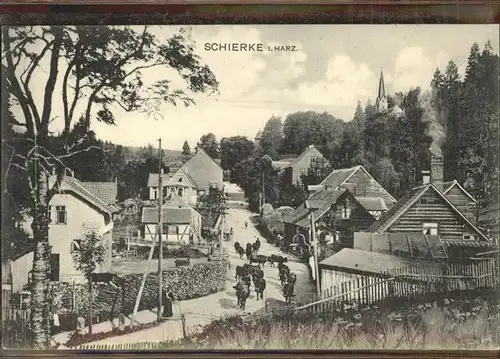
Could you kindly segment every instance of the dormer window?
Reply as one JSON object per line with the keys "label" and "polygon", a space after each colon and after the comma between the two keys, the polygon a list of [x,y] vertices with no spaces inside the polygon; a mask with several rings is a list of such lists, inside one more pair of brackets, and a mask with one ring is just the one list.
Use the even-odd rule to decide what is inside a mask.
{"label": "dormer window", "polygon": [[474,235],[468,234],[464,234],[463,236],[463,240],[468,241],[472,241],[476,239]]}

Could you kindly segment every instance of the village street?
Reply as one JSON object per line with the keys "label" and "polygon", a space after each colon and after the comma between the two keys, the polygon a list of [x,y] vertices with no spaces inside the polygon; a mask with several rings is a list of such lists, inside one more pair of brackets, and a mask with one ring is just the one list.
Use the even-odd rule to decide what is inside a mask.
{"label": "village street", "polygon": [[[296,259],[284,254],[277,248],[268,243],[259,233],[252,223],[251,219],[252,213],[245,209],[230,209],[225,222],[226,229],[233,228],[234,236],[232,240],[223,242],[223,247],[228,254],[231,265],[227,278],[226,290],[199,298],[174,303],[174,316],[165,322],[155,327],[129,334],[104,339],[93,344],[119,344],[145,342],[155,342],[181,339],[182,335],[181,312],[185,315],[187,332],[189,333],[222,317],[238,314],[243,315],[265,311],[265,302],[267,301],[269,311],[272,307],[285,305],[277,269],[272,267],[267,263],[264,269],[267,285],[264,294],[264,300],[256,301],[254,288],[252,283],[250,296],[246,303],[246,308],[244,312],[237,308],[237,299],[233,287],[236,283],[235,278],[235,266],[246,264],[246,258],[240,259],[234,248],[235,241],[239,242],[243,247],[259,238],[261,242],[260,254],[270,255],[275,254],[288,257],[288,265],[293,273],[297,275],[296,295],[295,301],[299,303],[307,303],[316,289],[310,280],[309,271],[305,264],[301,263]],[[148,323],[156,320],[156,309],[137,312],[136,323]],[[112,327],[111,322],[107,321],[93,326],[93,333],[110,331]],[[56,341],[62,343],[66,342],[68,333],[62,333],[55,337]],[[250,225],[245,229],[245,220]],[[126,324],[130,324],[130,315]]]}

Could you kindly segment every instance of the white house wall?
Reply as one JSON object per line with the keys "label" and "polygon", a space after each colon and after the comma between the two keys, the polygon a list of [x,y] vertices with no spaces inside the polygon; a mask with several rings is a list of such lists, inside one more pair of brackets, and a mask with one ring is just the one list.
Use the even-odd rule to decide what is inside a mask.
{"label": "white house wall", "polygon": [[[56,194],[52,199],[50,203],[52,207],[52,224],[49,225],[49,242],[52,247],[52,253],[60,255],[60,281],[79,279],[74,277],[81,277],[81,273],[77,272],[70,253],[71,245],[72,241],[78,239],[83,240],[87,229],[92,228],[96,230],[102,235],[105,227],[109,230],[112,226],[112,222],[107,227],[103,214],[87,203],[71,194]],[[55,207],[60,205],[65,206],[67,215],[67,224],[55,224],[56,214]]]}

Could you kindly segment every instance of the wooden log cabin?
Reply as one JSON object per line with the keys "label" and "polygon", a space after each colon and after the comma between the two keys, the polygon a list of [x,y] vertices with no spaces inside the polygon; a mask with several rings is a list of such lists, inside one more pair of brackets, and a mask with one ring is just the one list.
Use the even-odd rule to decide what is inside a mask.
{"label": "wooden log cabin", "polygon": [[432,235],[439,235],[443,241],[490,241],[490,239],[466,216],[432,183],[428,183],[411,190],[397,203],[377,221],[370,226],[366,231],[373,233],[396,232],[401,232],[406,233],[410,232],[421,233]]}
{"label": "wooden log cabin", "polygon": [[333,170],[319,185],[309,187],[310,192],[325,190],[331,190],[348,189],[369,212],[376,218],[378,218],[395,204],[397,201],[386,189],[375,180],[363,166],[359,165],[349,168],[345,168]]}
{"label": "wooden log cabin", "polygon": [[[343,247],[348,247],[352,248],[353,244],[354,232],[365,230],[371,224],[375,222],[375,218],[367,211],[351,192],[346,189],[332,190],[328,189],[313,193],[307,200],[315,210],[313,210],[316,227],[321,233],[333,236],[333,241]],[[295,235],[301,232],[308,240],[310,233],[310,220],[309,215],[310,211],[304,203],[295,210],[291,215],[287,216],[283,219],[285,232],[285,237],[288,242],[294,242]]]}

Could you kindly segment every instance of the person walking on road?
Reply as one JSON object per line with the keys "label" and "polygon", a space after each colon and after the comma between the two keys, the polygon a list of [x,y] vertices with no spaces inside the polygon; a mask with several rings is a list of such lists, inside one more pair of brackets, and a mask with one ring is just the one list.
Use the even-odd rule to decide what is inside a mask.
{"label": "person walking on road", "polygon": [[245,229],[249,228],[248,227],[248,223],[249,222],[245,221]]}

